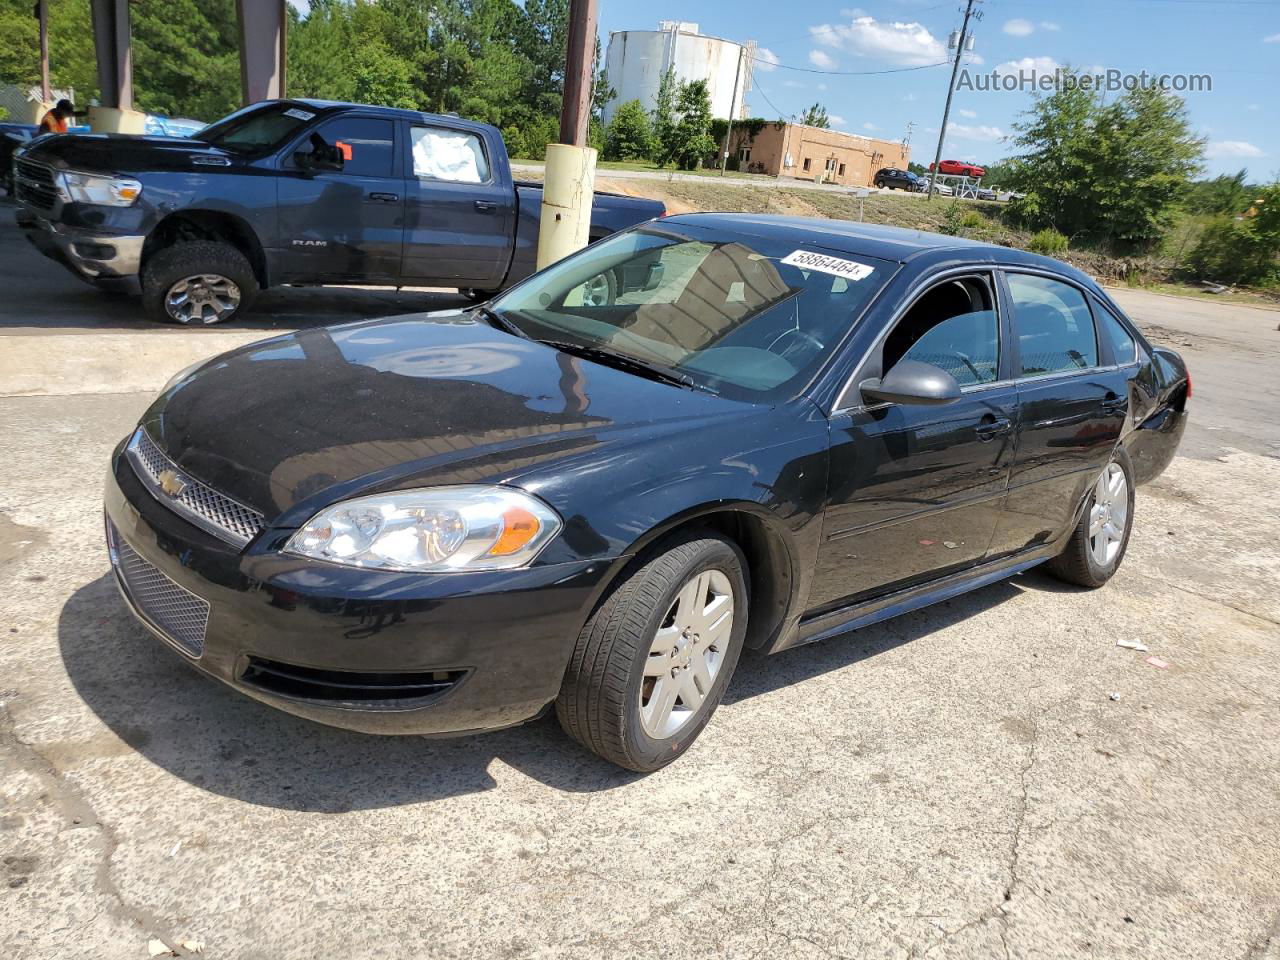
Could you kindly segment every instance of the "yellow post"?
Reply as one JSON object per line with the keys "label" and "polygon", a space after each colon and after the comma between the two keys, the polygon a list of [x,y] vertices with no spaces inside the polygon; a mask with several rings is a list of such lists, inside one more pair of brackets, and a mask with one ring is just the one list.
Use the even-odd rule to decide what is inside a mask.
{"label": "yellow post", "polygon": [[593,148],[551,143],[547,148],[536,266],[540,270],[588,245],[594,190],[594,180],[597,151]]}

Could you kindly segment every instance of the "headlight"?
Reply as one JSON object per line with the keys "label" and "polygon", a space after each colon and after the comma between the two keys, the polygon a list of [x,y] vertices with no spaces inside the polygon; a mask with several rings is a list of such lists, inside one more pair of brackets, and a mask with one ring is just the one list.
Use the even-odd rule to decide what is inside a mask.
{"label": "headlight", "polygon": [[530,563],[563,526],[553,509],[531,495],[507,487],[460,485],[394,492],[344,501],[320,511],[288,540],[283,552],[355,567],[414,572],[453,572],[520,568]]}
{"label": "headlight", "polygon": [[59,192],[64,201],[116,206],[127,206],[132,204],[142,192],[142,184],[135,179],[94,175],[68,171],[60,174],[58,181],[60,185]]}

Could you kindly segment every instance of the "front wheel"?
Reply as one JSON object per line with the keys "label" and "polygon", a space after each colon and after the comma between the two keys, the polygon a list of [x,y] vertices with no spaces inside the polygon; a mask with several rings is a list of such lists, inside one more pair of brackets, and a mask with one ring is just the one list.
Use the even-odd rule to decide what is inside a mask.
{"label": "front wheel", "polygon": [[1119,447],[1090,490],[1081,519],[1062,552],[1046,564],[1046,569],[1060,580],[1093,589],[1102,586],[1116,573],[1126,552],[1133,524],[1135,488],[1132,465],[1128,453]]}
{"label": "front wheel", "polygon": [[248,259],[237,249],[225,243],[202,241],[176,244],[155,254],[145,265],[142,278],[143,305],[150,319],[160,322],[194,325],[209,325],[227,322],[247,310],[258,293],[258,283]]}
{"label": "front wheel", "polygon": [[680,541],[652,557],[624,579],[597,608],[580,633],[555,708],[562,728],[587,749],[622,767],[641,772],[655,771],[679,757],[703,730],[719,702],[738,661],[745,635],[747,616],[746,564],[740,550],[731,542],[710,532]]}

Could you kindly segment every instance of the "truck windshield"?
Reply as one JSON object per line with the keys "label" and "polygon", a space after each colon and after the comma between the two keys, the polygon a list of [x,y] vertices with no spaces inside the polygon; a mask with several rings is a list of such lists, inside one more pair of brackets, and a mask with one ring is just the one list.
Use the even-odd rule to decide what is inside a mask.
{"label": "truck windshield", "polygon": [[881,259],[830,250],[791,238],[775,239],[661,221],[600,241],[538,274],[492,301],[489,308],[508,326],[530,338],[611,353],[659,368],[698,388],[754,402],[767,401],[804,385],[817,371],[899,265]]}
{"label": "truck windshield", "polygon": [[239,153],[257,153],[270,151],[288,139],[315,116],[315,112],[302,106],[285,102],[272,102],[248,107],[231,114],[193,135],[192,139],[206,142]]}

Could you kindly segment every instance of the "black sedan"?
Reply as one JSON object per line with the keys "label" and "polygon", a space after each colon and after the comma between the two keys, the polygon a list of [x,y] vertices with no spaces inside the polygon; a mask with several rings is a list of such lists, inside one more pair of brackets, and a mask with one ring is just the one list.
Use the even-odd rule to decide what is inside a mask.
{"label": "black sedan", "polygon": [[921,190],[920,178],[910,171],[898,168],[883,168],[877,171],[873,179],[873,183],[876,188],[901,189],[909,191],[917,191]]}
{"label": "black sedan", "polygon": [[249,345],[177,374],[114,454],[105,496],[109,551],[124,597],[141,621],[202,671],[255,698],[300,716],[371,733],[453,734],[516,725],[553,708],[565,730],[589,749],[631,770],[652,771],[682,754],[712,716],[744,648],[774,653],[933,603],[1043,563],[1056,577],[1101,587],[1121,564],[1134,522],[1134,488],[1166,467],[1183,433],[1191,384],[1179,355],[1150,345],[1093,280],[1055,260],[947,236],[833,221],[692,214],[655,221],[597,243],[479,307],[310,330]]}

